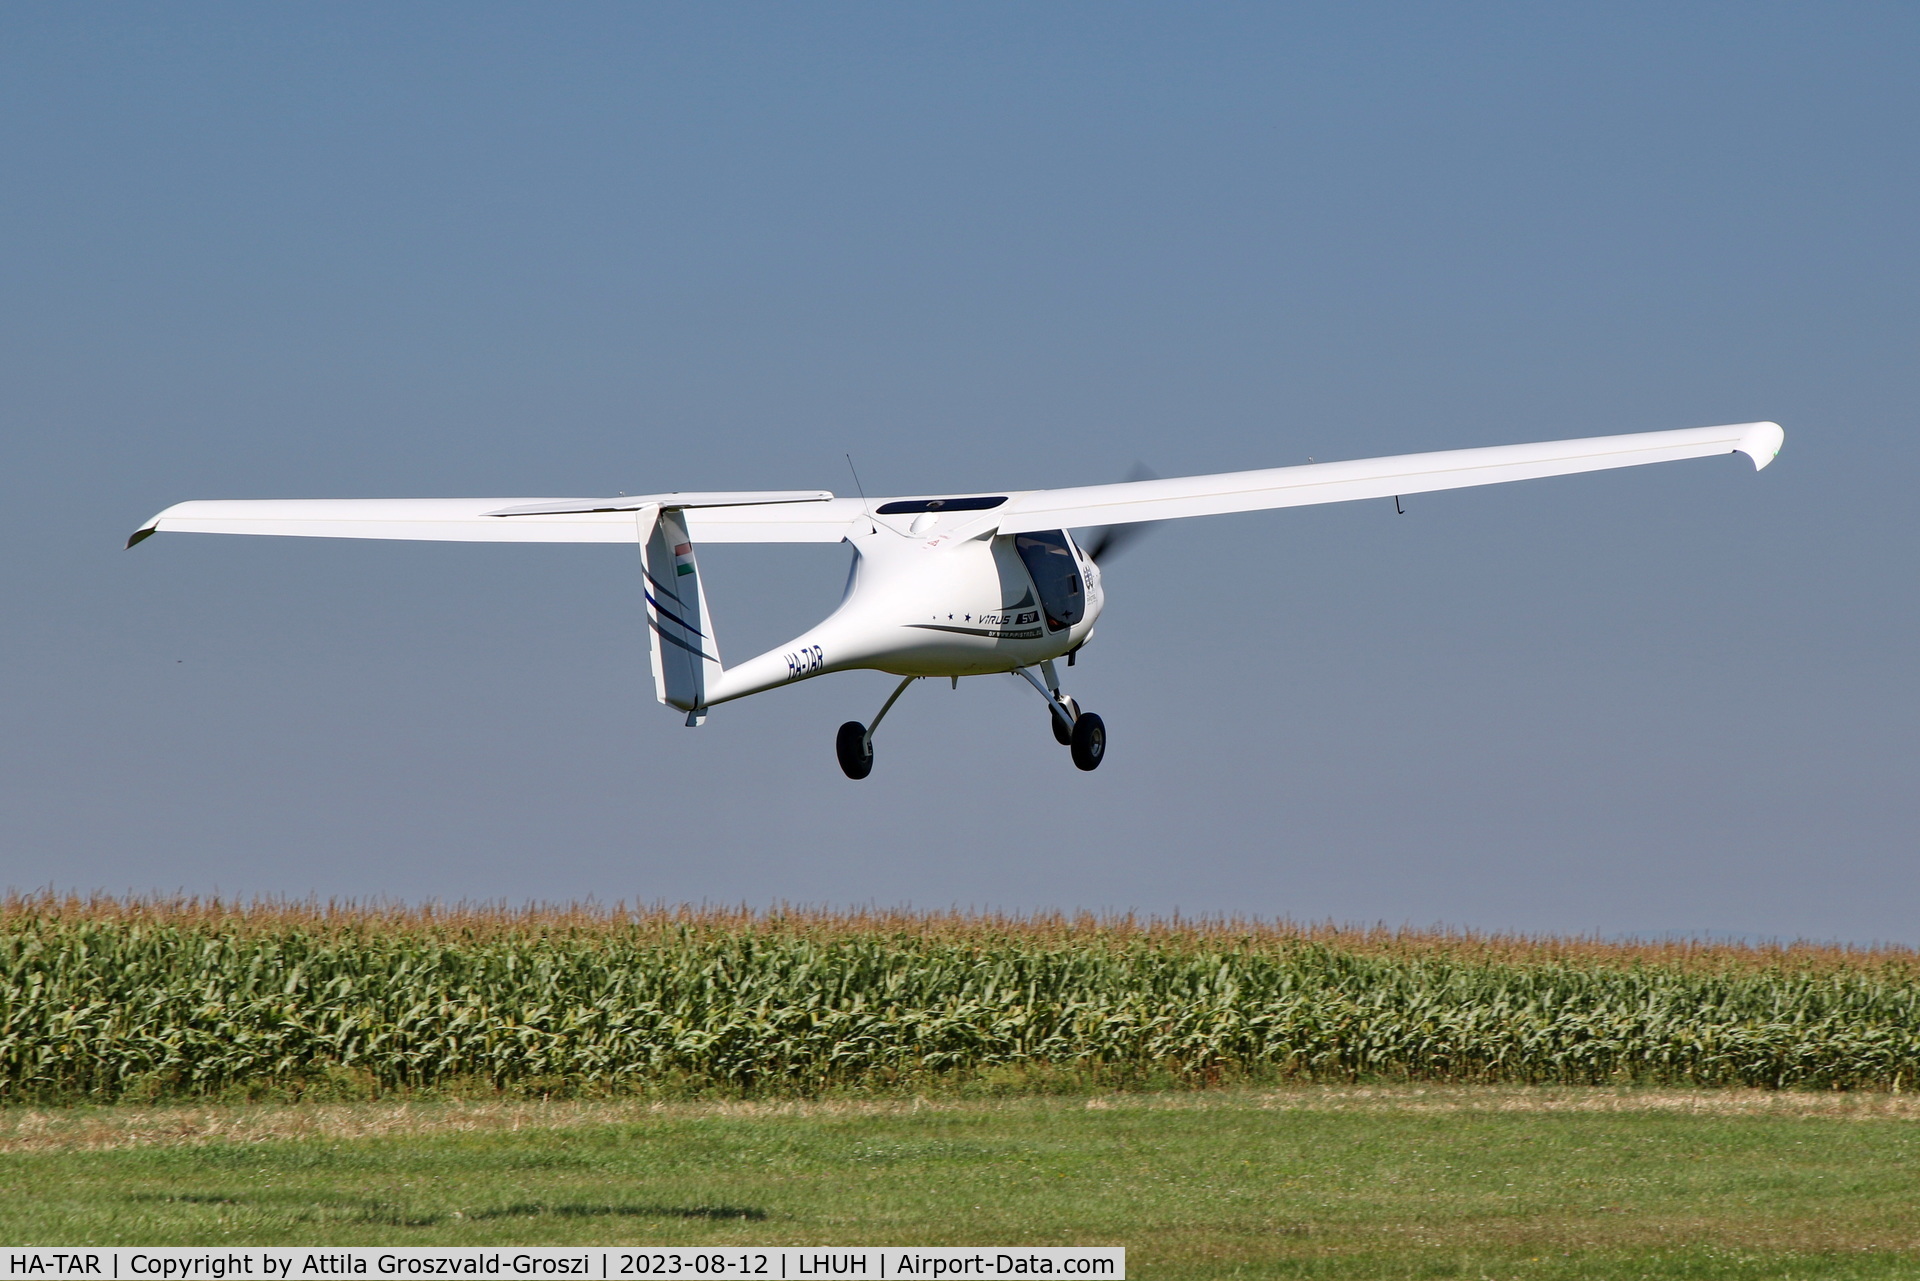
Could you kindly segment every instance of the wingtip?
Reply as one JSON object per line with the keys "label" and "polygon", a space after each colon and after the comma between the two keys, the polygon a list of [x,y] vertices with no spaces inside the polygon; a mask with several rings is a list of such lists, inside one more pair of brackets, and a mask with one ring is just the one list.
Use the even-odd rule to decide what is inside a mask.
{"label": "wingtip", "polygon": [[128,539],[125,545],[125,549],[130,549],[158,531],[156,525],[147,525],[135,531]]}
{"label": "wingtip", "polygon": [[1784,442],[1784,430],[1776,423],[1767,421],[1749,424],[1735,449],[1748,455],[1753,462],[1756,471],[1764,469],[1776,458]]}

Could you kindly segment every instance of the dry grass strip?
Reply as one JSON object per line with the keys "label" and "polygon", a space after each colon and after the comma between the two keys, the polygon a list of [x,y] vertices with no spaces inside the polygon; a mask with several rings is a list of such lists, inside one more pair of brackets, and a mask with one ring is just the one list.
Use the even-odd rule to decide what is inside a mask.
{"label": "dry grass strip", "polygon": [[666,1119],[908,1115],[919,1112],[975,1113],[1017,1110],[1233,1110],[1400,1113],[1647,1113],[1893,1122],[1920,1122],[1920,1095],[1739,1090],[1613,1089],[1601,1087],[1301,1087],[1281,1090],[1220,1090],[1001,1100],[897,1099],[677,1102],[618,1100],[548,1102],[484,1101],[138,1107],[20,1108],[0,1110],[0,1153],[314,1140],[330,1141],[643,1124]]}

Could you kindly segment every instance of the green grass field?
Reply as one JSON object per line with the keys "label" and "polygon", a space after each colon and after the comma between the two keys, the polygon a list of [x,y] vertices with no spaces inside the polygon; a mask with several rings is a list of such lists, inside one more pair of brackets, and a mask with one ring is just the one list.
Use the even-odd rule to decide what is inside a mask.
{"label": "green grass field", "polygon": [[1920,1276],[1920,1102],[1903,1095],[1585,1088],[1307,1087],[1005,1100],[661,1103],[598,1101],[8,1109],[0,1113],[0,1238],[21,1244],[260,1244],[1125,1244],[1133,1277],[1891,1278]]}

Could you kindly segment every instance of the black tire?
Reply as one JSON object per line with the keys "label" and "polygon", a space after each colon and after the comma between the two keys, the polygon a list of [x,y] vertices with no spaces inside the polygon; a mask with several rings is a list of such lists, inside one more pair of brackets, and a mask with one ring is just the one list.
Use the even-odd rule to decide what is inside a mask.
{"label": "black tire", "polygon": [[857,780],[866,778],[871,772],[873,764],[873,755],[865,726],[858,722],[846,722],[839,728],[836,739],[836,752],[840,766],[848,778]]}
{"label": "black tire", "polygon": [[[1072,741],[1072,728],[1070,723],[1062,721],[1059,715],[1049,705],[1049,718],[1054,736],[1061,745],[1068,746]],[[1062,696],[1060,701],[1074,717],[1078,717],[1078,706],[1070,697]]]}
{"label": "black tire", "polygon": [[1096,713],[1081,713],[1075,723],[1071,738],[1071,754],[1075,766],[1084,771],[1091,771],[1097,768],[1104,758],[1106,747],[1106,738],[1103,721]]}

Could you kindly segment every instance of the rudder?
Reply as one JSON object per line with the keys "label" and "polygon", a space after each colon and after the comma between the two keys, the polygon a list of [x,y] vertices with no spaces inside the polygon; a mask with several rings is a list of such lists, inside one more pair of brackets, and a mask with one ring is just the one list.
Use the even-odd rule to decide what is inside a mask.
{"label": "rudder", "polygon": [[681,510],[650,506],[637,513],[638,537],[642,551],[652,667],[659,702],[688,712],[688,725],[697,725],[704,719],[707,692],[723,670],[694,550]]}

